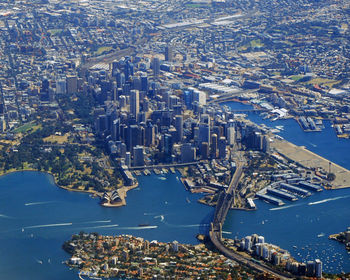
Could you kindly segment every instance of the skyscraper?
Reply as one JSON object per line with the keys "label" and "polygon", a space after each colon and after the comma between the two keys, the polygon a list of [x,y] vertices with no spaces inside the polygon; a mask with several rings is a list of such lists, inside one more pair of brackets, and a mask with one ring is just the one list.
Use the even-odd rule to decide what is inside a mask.
{"label": "skyscraper", "polygon": [[69,94],[76,93],[77,91],[77,76],[67,76],[66,79],[67,93]]}
{"label": "skyscraper", "polygon": [[131,90],[130,93],[130,111],[131,115],[133,115],[136,119],[139,112],[139,91],[137,90]]}
{"label": "skyscraper", "polygon": [[173,47],[171,45],[167,45],[165,48],[165,60],[170,62],[173,61]]}
{"label": "skyscraper", "polygon": [[177,132],[177,136],[176,140],[177,142],[181,142],[183,138],[183,116],[181,115],[177,115],[175,121],[175,127]]}
{"label": "skyscraper", "polygon": [[233,127],[228,127],[227,130],[227,136],[228,144],[232,146],[235,144],[235,128]]}
{"label": "skyscraper", "polygon": [[160,62],[159,58],[155,57],[154,57],[152,61],[152,63],[153,73],[154,77],[158,77],[160,73]]}
{"label": "skyscraper", "polygon": [[133,148],[133,155],[134,159],[133,164],[135,166],[143,166],[144,164],[144,147],[138,145]]}
{"label": "skyscraper", "polygon": [[211,141],[211,154],[212,158],[216,158],[217,156],[217,136],[216,134],[212,134]]}
{"label": "skyscraper", "polygon": [[225,137],[220,137],[218,144],[219,154],[219,158],[223,159],[224,157],[225,159],[226,153],[226,141]]}

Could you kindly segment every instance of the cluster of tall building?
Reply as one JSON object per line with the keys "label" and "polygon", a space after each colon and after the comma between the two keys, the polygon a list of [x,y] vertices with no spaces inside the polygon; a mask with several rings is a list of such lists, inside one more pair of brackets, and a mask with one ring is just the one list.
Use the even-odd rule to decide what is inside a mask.
{"label": "cluster of tall building", "polygon": [[265,242],[265,238],[256,234],[250,235],[252,236],[247,236],[240,241],[240,249],[246,251],[252,255],[258,257],[275,265],[282,266],[288,271],[296,275],[312,277],[322,278],[322,262],[318,259],[304,263],[297,262],[293,259],[288,251],[284,250],[279,247],[275,245],[271,244]]}
{"label": "cluster of tall building", "polygon": [[[120,159],[122,165],[131,166],[141,166],[166,162],[173,163],[181,163],[194,162],[200,159],[224,159],[227,155],[228,147],[232,147],[237,143],[237,134],[247,147],[267,151],[269,147],[269,140],[256,127],[237,120],[232,112],[218,112],[216,107],[207,103],[207,93],[194,87],[163,85],[158,79],[161,61],[158,57],[151,58],[125,57],[110,64],[109,69],[93,68],[84,71],[85,79],[72,75],[61,76],[56,79],[55,85],[42,81],[43,92],[55,88],[55,94],[73,94],[79,92],[91,92],[97,104],[94,111],[95,128],[98,135],[107,141],[109,150],[113,157]],[[165,60],[171,63],[174,59],[174,53],[173,46],[167,45],[165,49]]]}

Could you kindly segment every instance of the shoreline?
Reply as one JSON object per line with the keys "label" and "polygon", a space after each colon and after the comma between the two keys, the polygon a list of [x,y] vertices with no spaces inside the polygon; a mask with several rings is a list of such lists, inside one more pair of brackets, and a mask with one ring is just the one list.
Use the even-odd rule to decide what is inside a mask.
{"label": "shoreline", "polygon": [[[24,169],[22,170],[13,170],[6,172],[2,173],[0,176],[1,177],[15,173],[28,172],[36,172],[45,174],[50,176],[53,180],[53,184],[57,187],[64,190],[74,192],[89,194],[93,195],[97,197],[101,197],[103,194],[102,193],[95,190],[79,190],[63,186],[61,186],[57,184],[55,176],[49,171],[41,171],[33,169]],[[125,206],[126,202],[125,198],[127,197],[127,193],[128,191],[138,187],[138,182],[131,186],[124,186],[120,188],[116,189],[122,199],[122,201],[121,202],[116,204],[106,203],[103,204],[99,203],[100,206],[109,208]]]}

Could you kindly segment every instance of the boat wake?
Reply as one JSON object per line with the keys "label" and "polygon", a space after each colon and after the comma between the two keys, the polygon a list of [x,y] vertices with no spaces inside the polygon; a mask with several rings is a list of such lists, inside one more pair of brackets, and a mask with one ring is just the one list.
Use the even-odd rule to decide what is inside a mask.
{"label": "boat wake", "polygon": [[2,218],[10,219],[12,218],[4,214],[0,214],[1,219]]}
{"label": "boat wake", "polygon": [[43,261],[36,258],[35,257],[36,262],[40,264],[43,264]]}
{"label": "boat wake", "polygon": [[40,205],[53,203],[56,201],[44,201],[42,202],[32,202],[26,203],[23,205],[28,206]]}
{"label": "boat wake", "polygon": [[201,227],[205,227],[210,225],[208,224],[197,224],[181,225],[177,225],[166,223],[165,224],[170,227],[181,228],[186,228]]}
{"label": "boat wake", "polygon": [[155,229],[159,227],[157,226],[140,226],[138,227],[118,227],[118,229],[127,230],[138,230],[151,229]]}
{"label": "boat wake", "polygon": [[317,237],[319,238],[325,236],[325,233],[321,232],[323,233],[318,234]]}
{"label": "boat wake", "polygon": [[117,224],[112,224],[114,225],[106,225],[100,226],[88,227],[92,229],[103,228],[111,228],[120,226]]}
{"label": "boat wake", "polygon": [[232,232],[226,231],[222,231],[223,234],[232,234]]}
{"label": "boat wake", "polygon": [[346,198],[350,197],[350,195],[346,195],[348,196],[342,196],[331,198],[318,201],[314,202],[311,202],[307,204],[309,205],[314,205],[321,204],[331,201],[333,201]]}
{"label": "boat wake", "polygon": [[99,221],[90,221],[80,223],[82,224],[87,224],[102,223],[109,223],[112,221],[110,220],[101,220]]}
{"label": "boat wake", "polygon": [[154,216],[155,219],[160,218],[160,221],[163,222],[165,218],[165,215],[157,215],[159,216]]}
{"label": "boat wake", "polygon": [[156,213],[144,213],[145,216],[152,216],[158,214]]}
{"label": "boat wake", "polygon": [[273,211],[282,210],[295,207],[302,205],[303,204],[290,204],[292,205],[283,206],[281,207],[271,208],[268,210]]}
{"label": "boat wake", "polygon": [[314,147],[317,147],[317,145],[310,142],[309,143],[310,145]]}
{"label": "boat wake", "polygon": [[37,225],[24,227],[24,229],[31,229],[40,228],[55,227],[67,226],[71,226],[73,224],[71,223],[59,223],[57,224],[53,224],[41,225]]}

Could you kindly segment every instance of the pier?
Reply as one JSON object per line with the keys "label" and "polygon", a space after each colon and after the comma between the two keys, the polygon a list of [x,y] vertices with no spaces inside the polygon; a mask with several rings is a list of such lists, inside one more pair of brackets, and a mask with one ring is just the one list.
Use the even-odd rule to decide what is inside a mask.
{"label": "pier", "polygon": [[283,206],[285,203],[281,200],[279,199],[266,194],[257,193],[256,196],[260,199],[264,200],[279,206]]}
{"label": "pier", "polygon": [[294,193],[295,193],[299,195],[306,196],[310,196],[311,194],[310,192],[298,187],[285,183],[281,183],[280,186],[280,188],[291,192]]}
{"label": "pier", "polygon": [[267,188],[267,193],[283,198],[291,201],[295,201],[299,199],[295,196],[286,192],[284,192],[284,191],[271,188]]}

